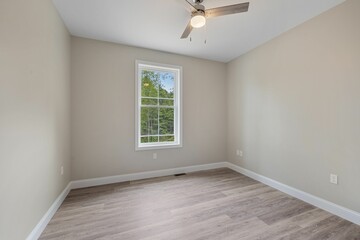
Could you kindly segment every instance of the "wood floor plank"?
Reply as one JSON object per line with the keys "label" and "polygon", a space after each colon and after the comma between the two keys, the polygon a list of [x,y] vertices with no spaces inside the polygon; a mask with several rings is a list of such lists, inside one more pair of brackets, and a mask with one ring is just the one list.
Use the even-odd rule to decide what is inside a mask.
{"label": "wood floor plank", "polygon": [[229,169],[217,169],[192,173],[177,177],[171,176],[126,182],[73,190],[69,194],[40,237],[41,240],[93,240],[98,239],[109,240],[113,239],[130,240],[173,240],[177,239],[196,240],[251,240],[255,239],[278,240],[360,240],[360,227],[347,221],[299,200]]}

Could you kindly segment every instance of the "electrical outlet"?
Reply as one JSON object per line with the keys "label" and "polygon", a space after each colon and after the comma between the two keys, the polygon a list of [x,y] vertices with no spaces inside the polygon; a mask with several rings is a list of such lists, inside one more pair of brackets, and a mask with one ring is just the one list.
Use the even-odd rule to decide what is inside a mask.
{"label": "electrical outlet", "polygon": [[154,160],[157,159],[157,153],[153,153],[153,158]]}
{"label": "electrical outlet", "polygon": [[334,184],[338,184],[338,176],[335,174],[330,174],[330,183]]}
{"label": "electrical outlet", "polygon": [[237,149],[236,151],[236,155],[240,157],[242,157],[243,156],[243,152],[242,151]]}
{"label": "electrical outlet", "polygon": [[65,167],[61,166],[60,173],[62,176],[64,173],[64,168]]}

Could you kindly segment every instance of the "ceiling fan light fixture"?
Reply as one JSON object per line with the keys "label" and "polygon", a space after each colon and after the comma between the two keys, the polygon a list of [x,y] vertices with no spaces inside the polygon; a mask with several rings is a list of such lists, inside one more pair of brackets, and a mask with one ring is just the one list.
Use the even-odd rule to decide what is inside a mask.
{"label": "ceiling fan light fixture", "polygon": [[194,28],[199,28],[203,27],[206,23],[206,19],[204,15],[200,13],[198,13],[194,15],[191,19],[191,26]]}

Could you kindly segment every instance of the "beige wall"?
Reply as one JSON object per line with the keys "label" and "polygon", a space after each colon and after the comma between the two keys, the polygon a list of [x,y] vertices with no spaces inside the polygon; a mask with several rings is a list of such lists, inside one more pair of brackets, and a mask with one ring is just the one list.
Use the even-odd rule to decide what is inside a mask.
{"label": "beige wall", "polygon": [[[74,37],[72,41],[72,169],[73,180],[155,170],[225,161],[226,151],[226,88],[225,84],[226,64],[172,54]],[[135,104],[135,59],[183,66],[183,131],[183,148],[151,151],[141,151],[135,152],[134,140],[135,122],[134,118]],[[157,152],[158,156],[157,161],[152,159],[152,152]]]}
{"label": "beige wall", "polygon": [[[349,0],[343,4],[313,19],[233,61],[228,64],[228,160],[241,166],[304,191],[360,212],[360,13],[360,0]],[[339,185],[329,184],[329,173],[339,174]],[[244,158],[237,158],[235,154],[237,148],[244,151]]]}
{"label": "beige wall", "polygon": [[[50,0],[0,0],[0,7],[0,239],[9,240],[24,240],[32,230],[70,180],[69,135],[70,38]],[[60,168],[63,164],[66,175],[60,177]]]}
{"label": "beige wall", "polygon": [[[35,226],[69,181],[71,175],[73,180],[218,162],[227,160],[266,176],[354,210],[360,212],[360,163],[359,159],[360,151],[360,29],[360,1],[350,0],[294,29],[226,65],[220,63],[144,49],[73,37],[71,41],[72,52],[70,57],[70,37],[49,0],[1,0],[0,5],[0,193],[0,239],[24,239]],[[134,71],[136,59],[183,66],[184,72],[183,94],[184,148],[135,152],[134,147]],[[71,118],[72,164],[69,160],[69,116],[70,87],[72,99]],[[339,185],[332,185],[328,183],[330,173],[339,174]],[[235,157],[236,148],[244,151],[244,158]],[[158,160],[152,160],[152,152],[158,152]],[[66,167],[64,176],[60,175],[60,166]],[[70,86],[70,63],[72,82]]]}

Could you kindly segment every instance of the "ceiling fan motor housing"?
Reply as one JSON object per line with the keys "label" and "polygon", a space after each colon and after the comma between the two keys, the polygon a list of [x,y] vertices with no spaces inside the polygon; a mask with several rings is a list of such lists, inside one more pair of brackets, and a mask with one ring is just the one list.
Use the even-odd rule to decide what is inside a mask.
{"label": "ceiling fan motor housing", "polygon": [[193,12],[193,14],[199,13],[204,14],[205,14],[205,7],[203,5],[199,4],[194,6],[195,7],[197,11]]}

